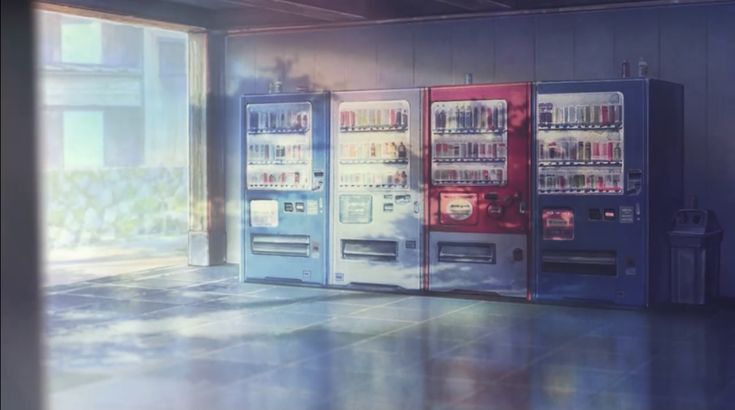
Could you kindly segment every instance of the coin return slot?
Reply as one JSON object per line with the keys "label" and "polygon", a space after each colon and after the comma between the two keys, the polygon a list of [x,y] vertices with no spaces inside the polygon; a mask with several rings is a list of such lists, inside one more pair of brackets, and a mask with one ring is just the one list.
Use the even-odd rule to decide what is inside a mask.
{"label": "coin return slot", "polygon": [[306,235],[271,235],[255,234],[251,236],[251,246],[253,254],[281,256],[293,256],[308,257],[310,252],[310,237]]}
{"label": "coin return slot", "polygon": [[357,240],[341,240],[342,258],[350,260],[388,261],[397,261],[398,242],[393,241]]}

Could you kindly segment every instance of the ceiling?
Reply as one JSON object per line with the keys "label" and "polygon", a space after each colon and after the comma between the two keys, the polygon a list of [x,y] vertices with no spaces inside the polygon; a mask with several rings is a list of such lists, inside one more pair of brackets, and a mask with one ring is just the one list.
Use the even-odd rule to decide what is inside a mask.
{"label": "ceiling", "polygon": [[631,0],[619,1],[605,0],[42,0],[47,4],[76,7],[95,12],[104,12],[211,29],[265,28],[302,25],[312,25],[398,19],[421,18],[436,16],[464,15],[482,13],[503,13],[550,9],[555,10],[568,8],[613,6],[622,7],[632,7],[656,4],[704,2],[700,0]]}

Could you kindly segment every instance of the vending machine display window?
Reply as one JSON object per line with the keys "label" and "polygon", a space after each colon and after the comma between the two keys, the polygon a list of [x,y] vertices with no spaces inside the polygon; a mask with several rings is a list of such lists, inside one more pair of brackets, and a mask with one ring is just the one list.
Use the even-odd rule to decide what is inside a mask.
{"label": "vending machine display window", "polygon": [[431,177],[433,185],[490,185],[501,186],[507,184],[507,102],[503,100],[473,100],[469,101],[444,101],[431,103],[432,134],[431,145],[432,151],[431,155],[432,167]]}
{"label": "vending machine display window", "polygon": [[537,127],[538,194],[605,194],[622,195],[624,191],[624,120],[623,116],[624,108],[623,95],[619,92],[596,92],[592,93],[542,94],[538,96]]}
{"label": "vending machine display window", "polygon": [[312,155],[311,156],[312,136],[311,130],[312,116],[311,104],[307,102],[297,103],[268,103],[247,105],[245,122],[247,151],[246,164],[247,190],[275,190],[294,191],[311,189]]}
{"label": "vending machine display window", "polygon": [[409,189],[410,164],[410,154],[409,105],[407,101],[360,101],[358,102],[342,102],[339,106],[339,133],[337,138],[339,163],[337,179],[340,188],[349,190],[374,189],[392,190],[397,189]]}
{"label": "vending machine display window", "polygon": [[543,240],[558,241],[569,241],[574,239],[574,212],[570,209],[547,208],[542,210],[542,236]]}

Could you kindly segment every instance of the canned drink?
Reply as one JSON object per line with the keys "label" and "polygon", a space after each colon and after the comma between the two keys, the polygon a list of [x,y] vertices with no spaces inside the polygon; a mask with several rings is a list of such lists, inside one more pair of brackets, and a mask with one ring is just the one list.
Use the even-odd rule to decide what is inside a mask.
{"label": "canned drink", "polygon": [[581,105],[577,105],[572,107],[574,114],[573,113],[574,119],[574,125],[579,125],[579,124],[584,122],[584,110],[582,106]]}
{"label": "canned drink", "polygon": [[610,125],[609,109],[608,105],[602,105],[601,108],[601,121],[602,125]]}
{"label": "canned drink", "polygon": [[584,110],[585,116],[585,125],[588,126],[593,122],[592,117],[592,108],[590,105],[586,105]]}
{"label": "canned drink", "polygon": [[577,158],[577,143],[571,140],[569,150],[570,148],[569,154],[567,158],[571,160],[576,160]]}
{"label": "canned drink", "polygon": [[586,161],[590,161],[592,158],[592,145],[590,142],[586,142],[585,144],[584,153],[584,160]]}
{"label": "canned drink", "polygon": [[621,125],[623,120],[622,110],[622,106],[620,105],[615,105],[614,108],[615,124],[617,125]]}
{"label": "canned drink", "polygon": [[493,108],[493,119],[492,123],[494,128],[498,129],[502,127],[502,123],[500,121],[500,115],[499,110],[497,105],[496,104]]}
{"label": "canned drink", "polygon": [[557,107],[553,112],[552,120],[552,124],[555,124],[560,125],[565,123],[564,119],[563,108],[561,107]]}
{"label": "canned drink", "polygon": [[591,159],[594,160],[598,160],[600,157],[600,145],[598,142],[594,142],[593,144],[592,142],[592,148]]}
{"label": "canned drink", "polygon": [[614,149],[613,144],[612,142],[608,142],[607,145],[607,159],[609,160],[613,160],[613,153]]}
{"label": "canned drink", "polygon": [[492,158],[498,158],[498,148],[497,144],[493,143],[492,146]]}
{"label": "canned drink", "polygon": [[539,142],[538,149],[538,156],[540,160],[546,159],[545,158],[545,154],[544,150],[545,145],[543,142]]}
{"label": "canned drink", "polygon": [[592,121],[594,125],[600,125],[601,121],[601,110],[599,105],[594,105],[593,108],[593,114]]}
{"label": "canned drink", "polygon": [[505,106],[502,104],[497,104],[501,107],[498,107],[498,128],[502,128],[501,129],[506,127],[506,117]]}
{"label": "canned drink", "polygon": [[615,190],[617,191],[621,190],[620,182],[620,178],[619,175],[613,175],[612,179],[612,183]]}

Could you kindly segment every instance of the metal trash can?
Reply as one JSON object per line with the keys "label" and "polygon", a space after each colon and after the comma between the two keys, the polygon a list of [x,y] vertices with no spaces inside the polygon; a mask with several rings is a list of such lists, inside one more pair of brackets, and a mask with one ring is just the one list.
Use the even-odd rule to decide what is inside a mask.
{"label": "metal trash can", "polygon": [[723,236],[723,232],[714,213],[708,210],[694,209],[683,209],[677,211],[673,230],[669,232],[670,246],[670,269],[671,299],[672,303],[689,304],[705,304],[718,295],[719,282],[720,244]]}

